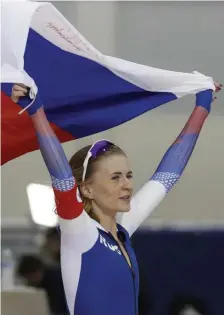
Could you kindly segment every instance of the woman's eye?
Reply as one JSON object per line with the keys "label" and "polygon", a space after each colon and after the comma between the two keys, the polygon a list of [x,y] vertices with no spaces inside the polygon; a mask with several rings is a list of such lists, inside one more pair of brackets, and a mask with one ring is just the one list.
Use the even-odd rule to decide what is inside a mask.
{"label": "woman's eye", "polygon": [[133,175],[131,174],[127,176],[128,179],[132,179],[133,177]]}
{"label": "woman's eye", "polygon": [[111,180],[119,180],[119,176],[115,176],[111,178],[113,179]]}

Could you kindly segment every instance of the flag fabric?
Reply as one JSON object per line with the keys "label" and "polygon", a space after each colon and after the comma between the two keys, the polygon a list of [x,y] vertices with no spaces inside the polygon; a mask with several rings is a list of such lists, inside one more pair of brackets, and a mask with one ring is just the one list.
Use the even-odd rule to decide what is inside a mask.
{"label": "flag fabric", "polygon": [[46,114],[51,125],[61,142],[65,142],[97,133],[119,125],[161,105],[186,95],[209,89],[215,89],[213,79],[197,72],[186,73],[164,70],[134,63],[102,54],[85,39],[65,18],[51,3],[23,1],[19,2],[3,2],[2,13],[2,58],[1,62],[2,126],[2,154],[1,165],[26,153],[39,149],[32,123],[26,112],[19,115],[21,107],[11,101],[10,96],[13,83],[23,83],[30,87],[34,95],[39,90]]}

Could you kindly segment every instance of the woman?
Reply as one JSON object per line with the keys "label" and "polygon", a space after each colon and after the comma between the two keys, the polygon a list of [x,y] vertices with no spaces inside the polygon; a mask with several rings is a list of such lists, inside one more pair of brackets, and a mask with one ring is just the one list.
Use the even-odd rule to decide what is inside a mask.
{"label": "woman", "polygon": [[[37,97],[28,110],[36,130],[41,152],[51,177],[56,201],[57,211],[60,218],[61,242],[61,265],[64,287],[70,315],[138,315],[138,301],[139,279],[137,262],[131,246],[130,237],[151,212],[161,201],[180,177],[191,155],[204,122],[209,113],[213,96],[211,89],[197,94],[195,108],[186,125],[176,140],[167,151],[153,176],[133,198],[132,172],[129,166],[127,157],[121,149],[107,140],[102,140],[84,148],[74,154],[69,164],[58,140],[52,130],[45,115],[41,100]],[[21,96],[20,104],[24,107],[22,100],[27,95],[28,89],[21,85],[14,85],[12,92],[12,100],[18,102]],[[222,87],[218,84],[217,91]]]}

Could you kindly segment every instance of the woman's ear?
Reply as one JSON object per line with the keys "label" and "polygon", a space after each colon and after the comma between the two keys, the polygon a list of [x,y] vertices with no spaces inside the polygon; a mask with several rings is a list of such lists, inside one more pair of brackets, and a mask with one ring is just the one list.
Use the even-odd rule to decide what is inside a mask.
{"label": "woman's ear", "polygon": [[84,183],[80,184],[80,190],[83,196],[91,200],[93,199],[93,193],[92,193],[93,191],[91,185],[91,183],[89,182],[82,182]]}

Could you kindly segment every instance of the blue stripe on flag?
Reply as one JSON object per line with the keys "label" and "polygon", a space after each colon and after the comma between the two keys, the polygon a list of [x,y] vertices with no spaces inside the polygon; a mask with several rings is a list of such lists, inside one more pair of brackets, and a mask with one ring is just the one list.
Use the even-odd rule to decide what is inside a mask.
{"label": "blue stripe on flag", "polygon": [[80,56],[64,51],[48,41],[30,28],[24,60],[25,62],[25,69],[34,80],[39,88],[48,119],[55,124],[78,138],[102,131],[123,123],[145,112],[177,98],[175,94],[169,93],[148,92],[115,75],[111,71],[95,62]]}

